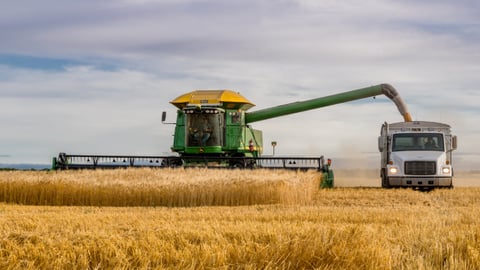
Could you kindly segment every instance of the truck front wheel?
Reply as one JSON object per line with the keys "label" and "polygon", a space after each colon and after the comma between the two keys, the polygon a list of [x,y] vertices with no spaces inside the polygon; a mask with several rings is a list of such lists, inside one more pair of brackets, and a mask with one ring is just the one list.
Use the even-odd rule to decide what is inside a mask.
{"label": "truck front wheel", "polygon": [[381,174],[382,188],[391,188],[391,187],[388,181],[388,177],[387,177],[385,169],[381,169],[381,173],[379,174]]}

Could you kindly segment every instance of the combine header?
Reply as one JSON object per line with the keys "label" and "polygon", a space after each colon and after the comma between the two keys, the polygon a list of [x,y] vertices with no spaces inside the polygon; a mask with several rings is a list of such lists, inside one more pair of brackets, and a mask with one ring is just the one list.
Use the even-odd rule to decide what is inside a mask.
{"label": "combine header", "polygon": [[[100,168],[105,169],[109,168],[146,167],[175,167],[179,166],[194,167],[223,168],[219,164],[224,164],[224,167],[233,167],[229,164],[235,164],[237,168],[254,168],[293,169],[315,169],[319,171],[330,165],[331,160],[327,160],[326,164],[323,156],[317,157],[257,157],[253,158],[247,157],[209,157],[205,156],[191,157],[184,157],[180,158],[175,156],[133,156],[111,155],[71,155],[64,153],[60,153],[58,158],[54,158],[54,169],[82,169],[89,168],[93,169]],[[184,163],[179,164],[180,160]]]}
{"label": "combine header", "polygon": [[[323,156],[315,157],[262,157],[263,146],[262,131],[251,128],[251,123],[346,102],[379,95],[387,95],[395,104],[406,122],[412,120],[401,98],[393,87],[387,84],[378,85],[314,99],[286,104],[252,112],[247,112],[254,104],[238,93],[230,90],[198,90],[177,97],[170,103],[178,108],[176,118],[173,143],[171,150],[177,154],[173,156],[134,156],[84,155],[75,155],[60,153],[58,157],[53,159],[53,167],[59,169],[84,168],[103,168],[140,166],[155,167],[199,166],[239,168],[276,168],[299,169],[315,169],[329,173],[333,182],[333,174],[330,168],[330,162],[324,162]],[[162,113],[162,122],[166,121],[166,112]]]}

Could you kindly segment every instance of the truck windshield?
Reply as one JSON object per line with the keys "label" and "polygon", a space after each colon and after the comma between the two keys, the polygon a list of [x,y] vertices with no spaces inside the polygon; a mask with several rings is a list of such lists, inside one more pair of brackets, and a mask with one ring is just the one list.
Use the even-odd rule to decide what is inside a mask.
{"label": "truck windshield", "polygon": [[187,114],[187,127],[186,125],[187,146],[215,146],[222,145],[223,137],[223,125],[222,121],[223,113],[201,113]]}
{"label": "truck windshield", "polygon": [[436,133],[403,133],[401,134],[394,134],[393,137],[392,151],[444,151],[443,135]]}

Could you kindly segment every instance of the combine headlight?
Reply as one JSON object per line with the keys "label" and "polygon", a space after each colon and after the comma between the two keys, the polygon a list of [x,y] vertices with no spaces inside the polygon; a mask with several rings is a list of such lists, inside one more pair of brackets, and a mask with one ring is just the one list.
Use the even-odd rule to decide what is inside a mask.
{"label": "combine headlight", "polygon": [[451,171],[450,167],[442,167],[442,173],[445,174],[450,174],[451,172]]}

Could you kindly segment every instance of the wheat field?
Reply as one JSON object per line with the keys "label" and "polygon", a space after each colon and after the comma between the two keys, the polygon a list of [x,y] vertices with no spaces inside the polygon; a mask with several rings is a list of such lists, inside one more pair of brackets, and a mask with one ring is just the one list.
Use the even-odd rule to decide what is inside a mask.
{"label": "wheat field", "polygon": [[319,188],[321,175],[314,171],[305,172],[285,171],[274,173],[270,170],[210,170],[205,168],[189,169],[178,168],[174,169],[160,169],[140,168],[138,169],[98,170],[36,172],[32,171],[18,171],[0,172],[0,202],[31,205],[86,206],[166,206],[171,207],[216,206],[223,205],[230,206],[279,203],[296,203],[311,201],[314,192]]}
{"label": "wheat field", "polygon": [[[480,269],[480,188],[460,188],[422,192],[405,189],[351,188],[318,189],[319,175],[315,172],[261,171],[156,170],[137,169],[133,170],[59,172],[0,172],[0,269]],[[169,199],[152,198],[163,195]],[[179,195],[166,194],[167,190]]]}

